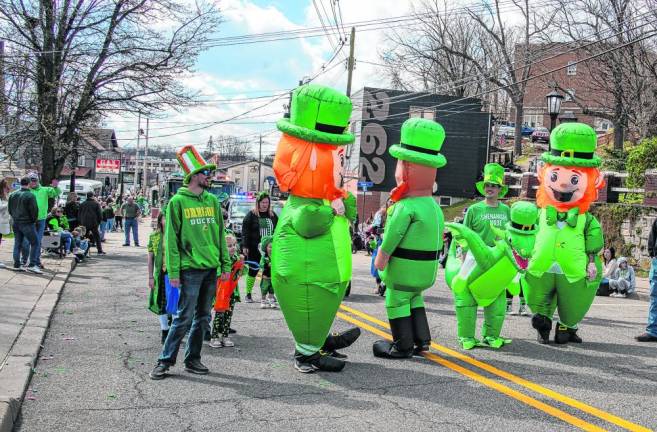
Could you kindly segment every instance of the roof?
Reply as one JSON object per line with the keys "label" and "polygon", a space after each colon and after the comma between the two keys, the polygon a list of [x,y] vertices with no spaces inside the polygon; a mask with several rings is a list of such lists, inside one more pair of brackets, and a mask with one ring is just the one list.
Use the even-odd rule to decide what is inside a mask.
{"label": "roof", "polygon": [[[91,168],[87,167],[77,167],[75,171],[76,178],[77,177],[83,177],[88,175],[91,170]],[[59,175],[70,176],[72,171],[71,171],[70,167],[64,167]]]}
{"label": "roof", "polygon": [[122,150],[119,146],[114,129],[95,128],[93,129],[86,130],[80,134],[85,141],[95,149],[101,151],[107,151],[122,152]]}
{"label": "roof", "polygon": [[[232,168],[253,163],[258,163],[258,160],[254,159],[249,160],[237,162],[231,161],[220,161],[218,166],[217,168],[221,170]],[[263,161],[262,165],[270,167],[272,167],[272,165]]]}

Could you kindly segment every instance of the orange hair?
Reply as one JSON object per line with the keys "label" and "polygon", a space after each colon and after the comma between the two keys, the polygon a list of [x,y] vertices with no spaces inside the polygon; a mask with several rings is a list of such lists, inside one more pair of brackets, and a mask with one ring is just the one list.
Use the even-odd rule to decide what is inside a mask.
{"label": "orange hair", "polygon": [[602,174],[597,168],[591,167],[573,167],[587,176],[588,181],[586,190],[583,196],[578,202],[572,203],[564,203],[553,200],[544,189],[543,181],[546,170],[554,165],[546,163],[539,171],[538,177],[539,181],[539,187],[537,191],[536,203],[539,208],[544,208],[548,206],[553,206],[559,211],[563,212],[578,206],[580,215],[587,212],[590,207],[591,203],[595,202],[598,198],[598,190],[603,188],[606,185],[604,179],[601,179],[600,184],[596,186],[596,183]]}
{"label": "orange hair", "polygon": [[[334,163],[333,154],[336,149],[333,145],[310,142],[284,133],[277,147],[273,168],[281,191],[288,192],[301,197],[333,200],[339,198],[347,198],[347,191],[335,187],[334,172]],[[311,170],[311,164],[316,168]]]}

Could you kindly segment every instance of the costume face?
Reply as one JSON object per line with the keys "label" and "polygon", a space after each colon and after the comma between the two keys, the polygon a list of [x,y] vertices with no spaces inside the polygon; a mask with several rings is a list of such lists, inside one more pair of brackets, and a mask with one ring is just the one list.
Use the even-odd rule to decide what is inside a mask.
{"label": "costume face", "polygon": [[575,203],[582,199],[587,188],[588,184],[588,177],[581,171],[574,167],[553,166],[545,170],[545,175],[543,181],[548,196],[554,201],[565,204]]}
{"label": "costume face", "polygon": [[342,187],[343,183],[344,172],[345,162],[345,152],[344,148],[340,147],[336,147],[336,149],[333,153],[333,166],[334,178],[335,186],[338,188]]}

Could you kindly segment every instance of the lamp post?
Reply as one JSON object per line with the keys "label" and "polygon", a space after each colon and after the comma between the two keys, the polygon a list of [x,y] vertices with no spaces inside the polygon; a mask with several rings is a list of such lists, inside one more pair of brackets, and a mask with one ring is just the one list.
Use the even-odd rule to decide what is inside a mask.
{"label": "lamp post", "polygon": [[[547,109],[550,116],[550,132],[555,128],[556,124],[556,120],[560,112],[562,100],[565,98],[559,93],[555,90],[546,95]],[[549,142],[548,144],[548,150],[549,148]]]}

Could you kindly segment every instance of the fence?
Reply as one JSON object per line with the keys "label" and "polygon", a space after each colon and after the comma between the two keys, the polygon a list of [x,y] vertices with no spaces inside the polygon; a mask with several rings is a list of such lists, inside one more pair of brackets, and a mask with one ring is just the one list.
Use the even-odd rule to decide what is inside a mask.
{"label": "fence", "polygon": [[[645,177],[645,183],[643,188],[630,188],[626,187],[626,181],[629,173],[621,172],[603,172],[606,183],[605,187],[599,192],[598,202],[613,203],[618,203],[622,195],[629,194],[635,194],[642,198],[642,204],[646,206],[657,206],[657,169],[646,170]],[[530,172],[519,174],[506,172],[505,177],[505,181],[509,188],[508,197],[519,197],[525,199],[535,199],[539,183],[536,173]]]}

